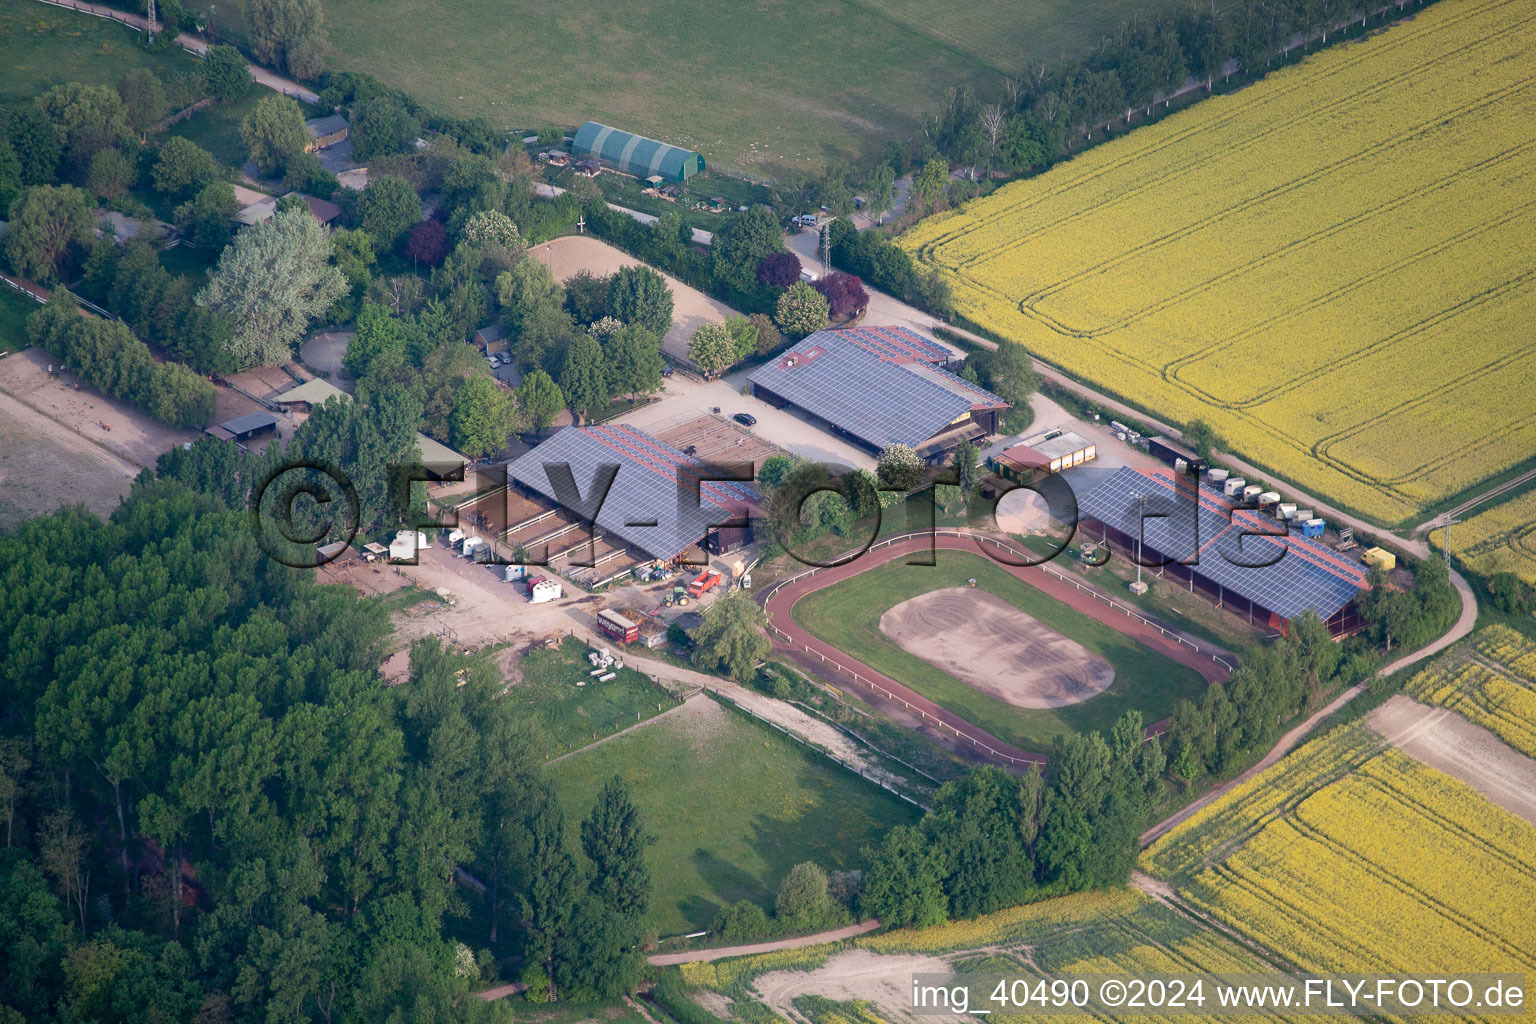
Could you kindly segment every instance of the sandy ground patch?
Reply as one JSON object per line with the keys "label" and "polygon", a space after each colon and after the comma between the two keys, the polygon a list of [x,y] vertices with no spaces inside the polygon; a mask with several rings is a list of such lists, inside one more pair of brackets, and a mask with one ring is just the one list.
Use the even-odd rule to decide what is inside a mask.
{"label": "sandy ground patch", "polygon": [[355,331],[334,331],[316,334],[301,343],[300,355],[304,364],[349,394],[353,389],[353,383],[342,367],[342,362],[351,339],[355,336]]}
{"label": "sandy ground patch", "polygon": [[0,389],[29,408],[28,419],[41,415],[77,434],[83,443],[95,443],[137,466],[151,468],[159,455],[173,446],[200,437],[199,432],[171,429],[128,405],[106,397],[81,382],[79,391],[73,390],[78,378],[64,372],[51,379],[46,369],[52,358],[43,350],[33,347],[0,360]]}
{"label": "sandy ground patch", "polygon": [[893,606],[880,617],[880,630],[904,650],[988,694],[1020,708],[1051,708],[1084,701],[1102,692],[1114,682],[1114,668],[1081,645],[1042,624],[999,597],[977,588],[963,587],[934,590]]}
{"label": "sandy ground patch", "polygon": [[1061,528],[1061,524],[1053,517],[1043,496],[1034,491],[1018,488],[1004,494],[997,503],[995,513],[997,528],[1006,533],[1020,535],[1044,533]]}
{"label": "sandy ground patch", "polygon": [[6,394],[0,392],[0,529],[12,528],[23,521],[67,504],[83,503],[94,512],[106,517],[129,492],[132,479],[140,468],[45,417]]}
{"label": "sandy ground patch", "polygon": [[[530,256],[549,260],[556,280],[563,282],[584,269],[598,276],[610,275],[627,266],[642,265],[640,261],[592,236],[564,236],[530,250]],[[723,323],[727,318],[737,315],[736,311],[669,275],[663,274],[673,294],[675,302],[673,325],[663,339],[662,350],[677,362],[688,363],[687,352],[688,341],[696,330],[706,322]]]}
{"label": "sandy ground patch", "polygon": [[778,1013],[793,1020],[802,1018],[793,1008],[793,1000],[799,996],[813,994],[839,1001],[862,999],[874,1002],[880,1017],[886,1020],[919,1020],[910,1013],[912,974],[948,974],[952,970],[949,964],[935,956],[910,954],[880,955],[864,949],[853,949],[837,954],[817,969],[810,971],[776,971],[757,977],[752,984],[766,1004]]}
{"label": "sandy ground patch", "polygon": [[1508,747],[1498,737],[1447,709],[1422,705],[1399,693],[1369,713],[1366,722],[1396,748],[1422,762],[1472,786],[1495,803],[1536,825],[1536,761]]}

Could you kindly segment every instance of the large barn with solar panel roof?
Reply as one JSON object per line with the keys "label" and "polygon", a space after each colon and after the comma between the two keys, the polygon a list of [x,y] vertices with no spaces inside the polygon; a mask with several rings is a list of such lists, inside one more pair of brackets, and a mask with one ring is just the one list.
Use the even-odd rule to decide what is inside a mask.
{"label": "large barn with solar panel roof", "polygon": [[[667,560],[689,552],[723,554],[752,542],[750,519],[762,501],[746,467],[746,481],[702,479],[707,471],[699,460],[637,428],[619,424],[565,428],[507,466],[509,485],[587,520],[596,509],[594,528],[610,544],[635,550],[651,558]],[[606,466],[616,468],[605,494],[597,504]]]}
{"label": "large barn with solar panel roof", "polygon": [[951,351],[907,328],[879,327],[819,331],[809,336],[751,374],[749,380],[754,396],[776,407],[793,407],[874,454],[894,443],[909,445],[928,462],[939,463],[951,449],[998,431],[998,415],[1009,406],[1002,398],[948,371]]}
{"label": "large barn with solar panel roof", "polygon": [[1334,635],[1346,634],[1362,625],[1354,598],[1370,586],[1364,567],[1266,513],[1246,507],[1195,477],[1165,469],[1147,470],[1121,466],[1078,499],[1078,531],[1087,539],[1100,541],[1132,557],[1141,548],[1143,565],[1154,565],[1153,573],[1171,577],[1226,610],[1283,634],[1290,621],[1310,611],[1316,613]]}

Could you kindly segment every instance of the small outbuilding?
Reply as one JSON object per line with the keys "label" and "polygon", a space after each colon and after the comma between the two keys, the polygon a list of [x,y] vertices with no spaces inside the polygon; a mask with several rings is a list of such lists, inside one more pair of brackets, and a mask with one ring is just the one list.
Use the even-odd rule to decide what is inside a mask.
{"label": "small outbuilding", "polygon": [[205,433],[216,438],[241,444],[270,433],[275,435],[277,431],[278,418],[269,412],[261,411],[251,413],[231,419],[205,429]]}
{"label": "small outbuilding", "polygon": [[305,127],[310,139],[306,146],[308,152],[327,148],[347,139],[349,126],[345,117],[337,114],[305,121]]}

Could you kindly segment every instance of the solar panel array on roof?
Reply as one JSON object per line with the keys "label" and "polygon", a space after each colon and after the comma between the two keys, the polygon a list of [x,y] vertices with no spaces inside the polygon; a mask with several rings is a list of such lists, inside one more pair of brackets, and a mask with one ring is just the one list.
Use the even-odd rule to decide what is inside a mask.
{"label": "solar panel array on roof", "polygon": [[549,467],[553,464],[568,464],[583,505],[575,512],[590,512],[589,500],[595,500],[594,489],[600,466],[617,465],[617,472],[594,522],[599,529],[657,558],[671,558],[704,539],[710,529],[737,517],[760,500],[754,485],[745,482],[713,481],[700,483],[698,502],[678,499],[678,474],[683,467],[701,468],[703,463],[635,428],[620,424],[584,428],[566,427],[508,466],[509,478],[551,500],[560,501]]}
{"label": "solar panel array on roof", "polygon": [[[1363,570],[1319,543],[1284,533],[1276,519],[1249,511],[1234,511],[1233,504],[1209,488],[1198,488],[1198,513],[1187,489],[1179,492],[1172,473],[1121,468],[1079,500],[1079,515],[1099,521],[1131,537],[1137,537],[1142,510],[1141,497],[1147,497],[1144,538],[1149,560],[1157,554],[1185,563],[1198,554],[1199,564],[1190,567],[1196,574],[1289,620],[1313,609],[1325,621],[1368,585]],[[1279,534],[1258,537],[1256,533]]]}
{"label": "solar panel array on roof", "polygon": [[908,328],[896,326],[881,327],[860,327],[818,332],[805,339],[808,344],[827,334],[852,341],[871,351],[883,356],[900,359],[913,359],[936,364],[946,364],[954,356],[948,349]]}
{"label": "solar panel array on roof", "polygon": [[749,376],[750,382],[816,416],[878,450],[896,442],[916,447],[973,409],[1004,409],[1007,403],[995,395],[929,363],[928,356],[936,352],[941,359],[948,355],[918,334],[902,328],[819,331]]}

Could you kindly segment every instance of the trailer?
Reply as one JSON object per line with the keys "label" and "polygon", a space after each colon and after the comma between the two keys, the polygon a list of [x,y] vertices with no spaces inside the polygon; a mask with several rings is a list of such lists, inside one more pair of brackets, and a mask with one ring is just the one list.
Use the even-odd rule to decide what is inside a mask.
{"label": "trailer", "polygon": [[631,643],[639,639],[639,624],[612,610],[605,609],[597,613],[597,625],[599,630],[605,637],[621,643]]}
{"label": "trailer", "polygon": [[555,600],[563,596],[563,589],[557,581],[545,578],[541,578],[539,582],[532,584],[529,589],[529,597],[530,603],[544,603]]}
{"label": "trailer", "polygon": [[710,569],[702,573],[689,584],[687,590],[688,596],[696,599],[721,584],[723,577],[721,571]]}
{"label": "trailer", "polygon": [[523,580],[527,574],[527,566],[519,564],[508,564],[504,566],[504,582],[518,582]]}

